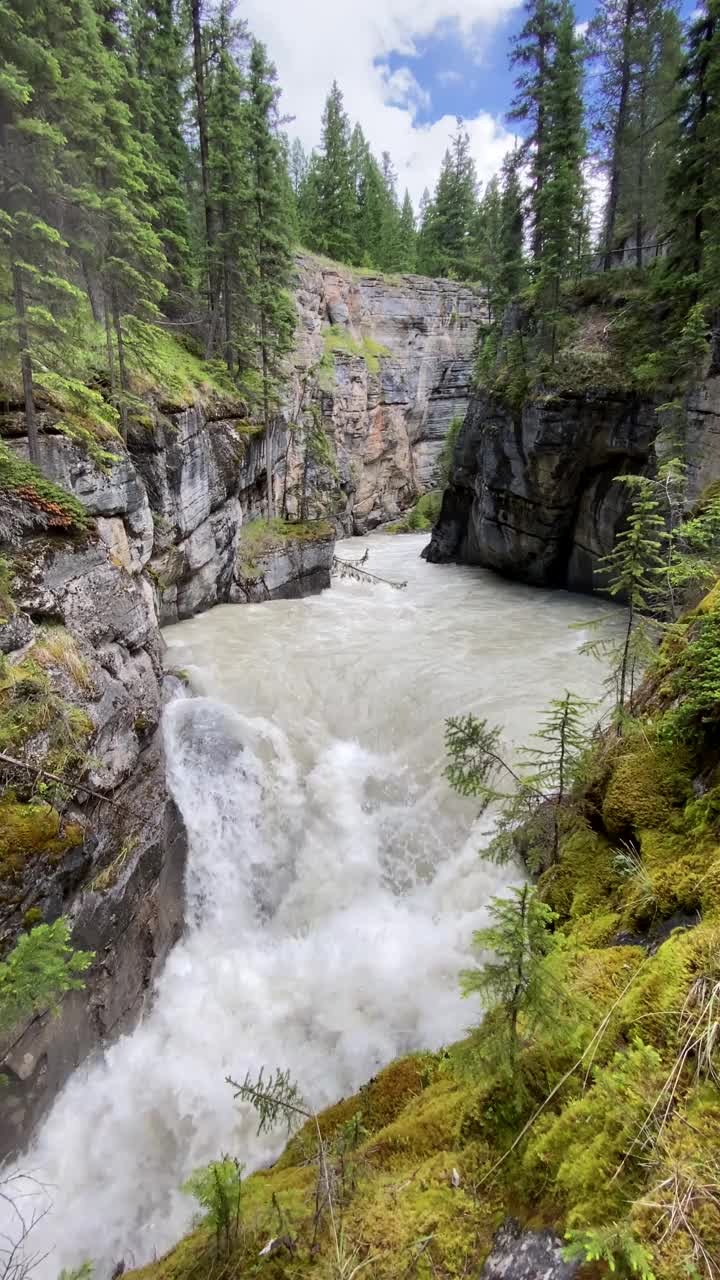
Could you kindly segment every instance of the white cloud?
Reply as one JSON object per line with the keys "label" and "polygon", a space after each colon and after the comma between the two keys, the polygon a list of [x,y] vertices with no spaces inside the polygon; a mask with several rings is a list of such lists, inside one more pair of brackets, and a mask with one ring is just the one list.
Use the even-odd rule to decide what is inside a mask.
{"label": "white cloud", "polygon": [[582,39],[586,35],[590,25],[588,21],[584,21],[575,23],[574,29],[575,35],[578,39]]}
{"label": "white cloud", "polygon": [[405,66],[401,66],[391,73],[389,67],[380,65],[378,69],[385,83],[384,100],[386,104],[406,108],[414,114],[419,109],[429,110],[431,103],[431,95],[418,82],[411,70]]}
{"label": "white cloud", "polygon": [[[299,136],[308,150],[319,143],[321,114],[327,92],[334,77],[340,85],[351,121],[359,120],[374,151],[389,150],[399,173],[400,192],[407,184],[416,206],[425,187],[433,188],[446,146],[455,126],[454,116],[448,115],[430,125],[417,124],[418,108],[428,106],[428,91],[419,85],[409,66],[389,73],[387,58],[391,51],[412,59],[417,41],[451,25],[475,57],[483,47],[497,22],[520,4],[520,0],[409,0],[333,0],[243,0],[242,11],[252,32],[266,43],[277,68],[283,91],[282,110],[296,117],[288,132]],[[485,182],[496,171],[512,140],[501,122],[483,109],[479,101],[477,115],[465,120],[480,178]]]}

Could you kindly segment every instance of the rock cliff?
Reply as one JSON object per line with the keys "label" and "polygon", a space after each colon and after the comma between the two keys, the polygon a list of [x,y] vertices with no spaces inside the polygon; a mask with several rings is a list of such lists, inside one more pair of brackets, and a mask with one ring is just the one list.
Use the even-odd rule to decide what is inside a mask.
{"label": "rock cliff", "polygon": [[437,483],[436,463],[452,418],[464,415],[469,400],[473,350],[478,326],[488,315],[483,293],[468,285],[411,276],[389,277],[357,272],[307,256],[299,258],[296,296],[299,314],[297,353],[277,449],[279,474],[277,482],[291,514],[334,517],[344,533],[363,533],[396,516]]}
{"label": "rock cliff", "polygon": [[[473,398],[457,441],[449,485],[444,494],[440,516],[424,555],[433,562],[455,559],[486,566],[534,585],[557,586],[588,593],[602,583],[599,561],[609,551],[627,513],[627,490],[614,479],[625,474],[654,472],[657,462],[655,449],[659,426],[656,402],[631,393],[591,391],[574,394],[549,390],[529,397],[517,412],[499,398],[480,390]],[[720,476],[720,379],[710,377],[695,390],[688,400],[686,450],[690,499],[695,498]]]}
{"label": "rock cliff", "polygon": [[[35,488],[31,474],[4,465],[0,479],[0,534],[3,574],[0,631],[2,662],[0,688],[0,948],[11,946],[19,930],[68,914],[75,945],[96,953],[84,990],[65,999],[58,1017],[44,1012],[5,1032],[0,1049],[5,1084],[0,1122],[0,1154],[15,1149],[40,1117],[71,1070],[101,1041],[130,1027],[140,1014],[153,981],[183,924],[184,829],[167,791],[158,730],[162,704],[161,644],[152,590],[140,574],[132,572],[64,496],[47,484]],[[137,563],[146,530],[138,517],[136,538],[127,554],[131,565]],[[115,516],[98,517],[98,528]]]}

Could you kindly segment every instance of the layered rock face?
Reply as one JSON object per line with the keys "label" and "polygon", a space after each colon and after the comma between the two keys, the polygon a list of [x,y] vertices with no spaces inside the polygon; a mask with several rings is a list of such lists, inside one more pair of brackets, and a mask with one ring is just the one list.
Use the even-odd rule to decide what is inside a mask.
{"label": "layered rock face", "polygon": [[[532,584],[588,592],[602,585],[601,558],[610,551],[627,513],[628,491],[616,478],[627,474],[653,473],[657,464],[655,445],[659,425],[656,403],[631,395],[593,393],[536,395],[516,414],[498,400],[481,391],[474,397],[458,438],[449,485],[444,495],[440,517],[424,555],[433,562],[453,559],[483,565]],[[720,379],[709,379],[690,398],[686,450],[691,501],[720,476]]]}
{"label": "layered rock face", "polygon": [[[167,790],[158,729],[163,698],[160,637],[152,591],[142,576],[121,562],[121,555],[137,565],[147,528],[138,516],[136,540],[112,548],[95,533],[59,533],[32,492],[17,495],[0,493],[0,534],[11,593],[0,628],[0,650],[5,654],[3,719],[5,749],[0,764],[0,945],[11,946],[20,927],[69,916],[74,945],[96,953],[84,990],[67,996],[57,1017],[48,1012],[29,1019],[12,1029],[0,1044],[1,1071],[7,1077],[0,1116],[0,1155],[16,1149],[45,1111],[70,1072],[100,1042],[132,1026],[141,1013],[152,983],[183,924],[184,829]],[[98,518],[98,527],[117,518],[111,514]],[[52,770],[64,773],[62,785],[53,781]]]}
{"label": "layered rock face", "polygon": [[[467,285],[412,276],[384,277],[323,264],[318,258],[300,258],[296,297],[299,313],[297,353],[285,411],[285,424],[295,424],[295,429],[285,434],[278,481],[292,515],[334,516],[344,533],[363,533],[407,509],[418,495],[437,484],[437,459],[452,419],[464,414],[469,400],[473,349],[478,324],[488,316],[484,294]],[[318,429],[329,439],[332,456],[326,459],[315,445]]]}

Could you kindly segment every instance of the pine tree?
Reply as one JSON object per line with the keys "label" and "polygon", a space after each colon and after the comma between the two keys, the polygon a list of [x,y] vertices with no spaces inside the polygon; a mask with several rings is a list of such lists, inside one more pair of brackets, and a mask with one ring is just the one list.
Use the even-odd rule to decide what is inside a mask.
{"label": "pine tree", "polygon": [[500,284],[502,295],[508,300],[516,296],[524,285],[526,273],[523,254],[524,240],[524,223],[522,190],[519,177],[519,157],[517,151],[507,155],[503,161],[502,176],[500,253],[501,270],[500,275]]}
{"label": "pine tree", "polygon": [[400,257],[398,269],[405,272],[415,272],[417,264],[417,251],[416,247],[417,235],[414,211],[409,193],[406,188],[400,215],[399,233],[400,241]]}
{"label": "pine tree", "polygon": [[187,179],[190,163],[187,144],[183,135],[184,112],[184,34],[173,0],[132,0],[130,14],[133,54],[142,90],[134,120],[153,145],[148,148],[150,153],[148,199],[154,210],[154,223],[162,241],[169,269],[167,284],[174,312],[188,305],[192,288],[192,278],[187,189]]}
{"label": "pine tree", "polygon": [[301,140],[296,137],[293,141],[289,153],[289,174],[294,194],[297,199],[308,172],[309,161]]}
{"label": "pine tree", "polygon": [[716,161],[720,137],[720,0],[704,0],[700,14],[689,28],[686,55],[681,71],[680,124],[679,151],[671,175],[668,200],[671,230],[670,266],[683,291],[690,294],[691,301],[702,299],[715,309],[720,303],[720,169]]}
{"label": "pine tree", "polygon": [[581,91],[582,77],[581,49],[575,31],[574,13],[567,0],[562,0],[554,38],[554,54],[546,73],[542,94],[544,107],[543,168],[541,186],[535,191],[534,214],[534,231],[539,253],[535,260],[536,274],[535,288],[540,308],[542,338],[552,364],[556,358],[557,330],[561,279],[573,272],[583,259],[587,236],[586,203],[583,164],[585,153],[585,137]]}
{"label": "pine tree", "polygon": [[335,80],[326,101],[322,125],[322,152],[318,167],[318,194],[317,221],[313,231],[314,247],[340,261],[352,262],[354,250],[352,232],[355,209],[350,154],[350,132],[348,119],[344,110],[342,94]]}
{"label": "pine tree", "polygon": [[520,160],[528,166],[531,184],[529,201],[532,256],[538,262],[543,250],[543,226],[540,211],[548,165],[547,131],[548,127],[547,91],[549,73],[555,51],[561,12],[561,0],[525,0],[526,21],[514,40],[509,64],[518,70],[515,82],[515,94],[509,114],[510,121],[519,121],[526,125],[527,134],[520,150]]}
{"label": "pine tree", "polygon": [[419,264],[424,273],[458,279],[467,279],[472,276],[474,267],[472,235],[477,213],[477,182],[475,165],[470,152],[469,134],[458,117],[457,129],[445,154],[434,197],[421,212],[422,219],[418,247]]}
{"label": "pine tree", "polygon": [[215,25],[209,35],[212,42],[213,57],[206,83],[209,209],[214,241],[209,247],[210,275],[215,306],[210,318],[208,352],[212,354],[216,345],[216,334],[223,333],[222,349],[228,370],[234,372],[239,360],[238,339],[247,305],[247,283],[251,194],[245,135],[246,124],[243,98],[245,83],[235,50],[242,34],[233,28],[228,0],[222,1]]}
{"label": "pine tree", "polygon": [[247,155],[252,194],[248,224],[249,276],[249,298],[255,333],[255,344],[262,377],[262,410],[265,433],[268,519],[275,516],[273,481],[273,418],[280,396],[285,359],[293,347],[296,317],[294,305],[289,293],[293,269],[292,248],[289,232],[289,201],[284,152],[277,136],[278,96],[275,67],[268,61],[265,46],[254,40],[250,56],[246,115]]}
{"label": "pine tree", "polygon": [[652,480],[643,476],[625,476],[617,478],[631,490],[632,500],[626,526],[617,536],[612,551],[600,560],[601,571],[610,595],[619,597],[627,604],[628,614],[624,637],[620,650],[617,677],[617,710],[621,715],[624,709],[633,665],[633,643],[640,613],[646,612],[657,590],[659,580],[664,570],[663,548],[666,536],[665,521],[659,513],[659,502]]}
{"label": "pine tree", "polygon": [[402,258],[402,246],[400,236],[400,212],[396,188],[397,176],[389,152],[385,151],[382,154],[383,203],[380,230],[380,251],[377,263],[381,270],[392,272],[400,269]]}
{"label": "pine tree", "polygon": [[61,918],[50,924],[42,924],[23,935],[5,960],[0,961],[0,1032],[6,1033],[16,1025],[20,1018],[55,1007],[67,991],[80,989],[85,985],[81,975],[86,971],[93,959],[93,954],[73,949],[70,943],[70,932],[66,921]]}
{"label": "pine tree", "polygon": [[629,233],[634,234],[636,265],[642,265],[643,240],[648,226],[658,233],[661,195],[667,179],[674,128],[671,109],[673,82],[679,66],[679,26],[674,6],[665,0],[604,0],[588,31],[590,53],[601,65],[592,123],[598,142],[598,156],[609,177],[602,238],[603,266],[607,271],[613,264],[616,241]]}
{"label": "pine tree", "polygon": [[502,1015],[503,1045],[513,1071],[521,1041],[521,1027],[528,1033],[552,1016],[556,1003],[542,963],[553,949],[554,941],[551,926],[556,917],[551,908],[540,900],[535,889],[525,886],[512,889],[508,897],[491,899],[488,911],[494,923],[473,934],[473,948],[482,954],[491,953],[493,958],[474,968],[462,971],[460,977],[463,996],[479,995],[485,1010],[498,1009]]}

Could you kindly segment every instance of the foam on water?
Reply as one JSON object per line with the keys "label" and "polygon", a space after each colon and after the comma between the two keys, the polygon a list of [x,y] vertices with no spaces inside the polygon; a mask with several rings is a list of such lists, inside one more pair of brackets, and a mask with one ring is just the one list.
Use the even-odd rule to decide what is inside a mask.
{"label": "foam on water", "polygon": [[168,632],[172,658],[188,666],[207,696],[171,702],[163,722],[170,785],[188,827],[187,930],[164,967],[152,1010],[141,1025],[68,1081],[24,1164],[51,1189],[52,1209],[35,1231],[34,1247],[53,1250],[41,1269],[47,1276],[92,1256],[102,1276],[120,1257],[137,1264],[170,1245],[187,1226],[194,1207],[178,1189],[191,1170],[228,1151],[252,1167],[271,1159],[284,1140],[257,1139],[253,1114],[235,1104],[224,1076],[287,1066],[315,1108],[347,1094],[400,1052],[443,1044],[461,1033],[474,1011],[459,997],[456,974],[466,961],[472,932],[486,920],[486,902],[510,877],[476,856],[483,837],[470,806],[450,794],[441,776],[442,719],[467,707],[510,722],[511,737],[526,736],[544,703],[568,684],[586,695],[598,689],[601,674],[576,653],[582,637],[567,623],[598,612],[595,604],[509,585],[477,570],[428,566],[417,560],[420,539],[372,539],[374,571],[409,579],[407,593],[346,582],[313,600],[219,609]]}

